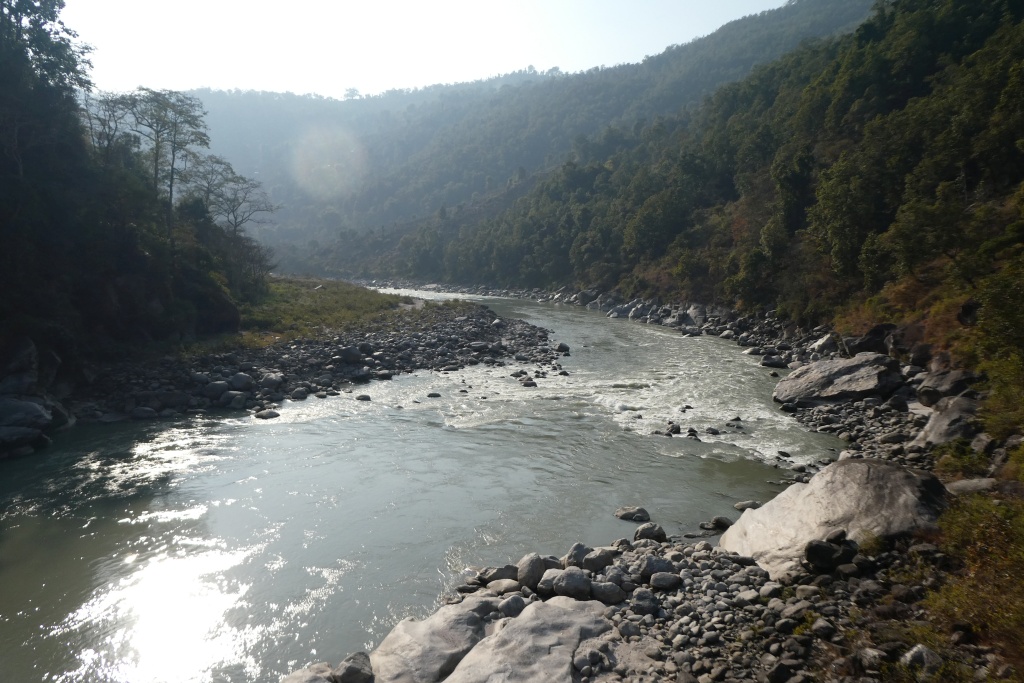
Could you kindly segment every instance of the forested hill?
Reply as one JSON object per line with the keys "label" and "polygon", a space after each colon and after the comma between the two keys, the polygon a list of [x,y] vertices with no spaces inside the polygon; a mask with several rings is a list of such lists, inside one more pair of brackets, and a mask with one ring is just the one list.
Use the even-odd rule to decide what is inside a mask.
{"label": "forested hill", "polygon": [[[214,152],[229,160],[242,174],[260,179],[281,209],[275,217],[276,232],[261,235],[272,242],[333,242],[344,229],[360,233],[431,216],[444,207],[450,210],[483,202],[541,169],[561,164],[575,144],[613,125],[618,127],[593,142],[609,153],[615,151],[638,122],[677,112],[682,106],[696,103],[720,84],[745,77],[754,65],[774,59],[809,39],[851,30],[868,15],[872,0],[792,0],[781,8],[731,22],[709,36],[668,49],[637,64],[601,67],[574,74],[528,70],[488,80],[339,100],[263,92],[196,91],[206,107]],[[278,249],[287,267],[289,252]]]}
{"label": "forested hill", "polygon": [[613,152],[588,144],[582,157],[559,168],[496,219],[461,225],[448,216],[423,226],[378,263],[381,268],[420,278],[516,285],[618,288],[623,295],[658,294],[779,312],[807,323],[843,315],[848,324],[883,321],[916,323],[920,335],[955,350],[970,365],[989,363],[1000,383],[1018,387],[1004,396],[1023,419],[1024,324],[1024,138],[1024,4],[1007,0],[895,0],[879,4],[874,15],[851,35],[802,48],[717,91],[692,115],[667,119],[626,132]]}

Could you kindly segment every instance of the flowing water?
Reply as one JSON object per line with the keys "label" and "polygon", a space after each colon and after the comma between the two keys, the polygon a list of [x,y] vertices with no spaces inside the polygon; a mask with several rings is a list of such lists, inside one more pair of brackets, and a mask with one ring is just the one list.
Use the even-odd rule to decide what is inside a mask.
{"label": "flowing water", "polygon": [[[828,436],[805,433],[770,402],[774,379],[734,345],[714,338],[685,338],[666,329],[614,320],[580,309],[494,299],[485,301],[500,315],[526,318],[573,348],[562,362],[571,375],[539,379],[539,388],[522,388],[506,368],[473,367],[453,374],[424,372],[366,386],[372,402],[358,402],[350,395],[285,404],[278,419],[264,422],[227,414],[179,421],[81,426],[58,436],[52,449],[37,456],[0,464],[0,679],[26,681],[154,682],[237,681],[277,682],[282,674],[313,661],[338,661],[352,651],[373,647],[401,617],[428,615],[467,565],[504,564],[532,551],[562,556],[575,541],[597,546],[631,534],[635,526],[611,515],[619,505],[644,505],[670,534],[696,530],[698,523],[718,514],[735,515],[734,501],[772,498],[782,473],[770,466],[778,449],[806,462],[826,456],[838,444]],[[649,435],[671,419],[699,430],[703,441]],[[743,429],[725,426],[737,416]]]}

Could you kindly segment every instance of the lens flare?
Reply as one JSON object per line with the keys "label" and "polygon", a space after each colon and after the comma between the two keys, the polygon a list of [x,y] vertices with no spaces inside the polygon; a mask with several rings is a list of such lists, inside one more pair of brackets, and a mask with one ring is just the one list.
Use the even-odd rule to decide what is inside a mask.
{"label": "lens flare", "polygon": [[310,196],[323,200],[335,199],[349,195],[359,186],[366,172],[367,162],[365,149],[355,136],[341,128],[317,127],[308,130],[298,139],[293,154],[291,167],[292,177],[296,184]]}

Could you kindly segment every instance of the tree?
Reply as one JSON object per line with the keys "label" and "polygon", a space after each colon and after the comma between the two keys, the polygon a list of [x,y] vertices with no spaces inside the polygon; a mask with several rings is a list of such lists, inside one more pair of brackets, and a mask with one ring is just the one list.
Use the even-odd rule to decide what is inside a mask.
{"label": "tree", "polygon": [[157,90],[141,87],[136,92],[127,96],[127,104],[132,117],[132,131],[149,142],[152,166],[152,184],[154,192],[160,194],[162,187],[166,187],[165,204],[165,228],[168,241],[173,251],[174,245],[173,222],[174,213],[175,185],[179,172],[195,159],[193,148],[198,147],[208,148],[210,143],[204,118],[206,113],[199,99],[180,92],[168,90]]}

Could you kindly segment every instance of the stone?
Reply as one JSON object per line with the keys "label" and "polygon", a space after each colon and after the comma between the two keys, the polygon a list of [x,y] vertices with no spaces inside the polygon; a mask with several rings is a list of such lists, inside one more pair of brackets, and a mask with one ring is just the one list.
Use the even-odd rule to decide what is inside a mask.
{"label": "stone", "polygon": [[603,547],[596,549],[585,556],[583,561],[582,568],[592,572],[597,573],[609,566],[613,564],[615,558],[618,553],[614,548]]}
{"label": "stone", "polygon": [[594,599],[598,600],[607,605],[614,605],[623,602],[627,597],[627,593],[614,583],[593,581],[591,584],[591,594]]}
{"label": "stone", "polygon": [[952,494],[957,496],[974,493],[989,491],[995,488],[999,480],[992,478],[980,478],[963,480],[947,483],[946,488]]}
{"label": "stone", "polygon": [[521,590],[521,584],[517,581],[513,579],[497,579],[486,584],[487,589],[499,595],[503,595]]}
{"label": "stone", "polygon": [[933,407],[941,398],[958,395],[970,388],[973,383],[977,381],[977,377],[972,373],[961,370],[952,370],[922,375],[923,379],[917,390],[917,397],[919,402],[926,407]]}
{"label": "stone", "polygon": [[554,581],[565,571],[564,569],[550,568],[545,571],[537,585],[536,591],[539,595],[544,596],[554,595]]}
{"label": "stone", "polygon": [[928,422],[917,437],[911,442],[911,446],[927,447],[941,445],[960,438],[971,438],[977,430],[975,422],[975,416],[979,406],[976,400],[964,397],[946,397],[939,400],[935,405]]}
{"label": "stone", "polygon": [[554,580],[552,585],[554,593],[557,595],[570,597],[579,600],[587,600],[590,598],[591,586],[591,581],[579,567],[569,566],[557,577]]}
{"label": "stone", "polygon": [[760,508],[762,504],[758,501],[753,500],[744,501],[738,502],[734,505],[734,509],[741,512],[750,509],[755,509]]}
{"label": "stone", "polygon": [[267,410],[262,410],[255,413],[255,417],[263,420],[276,418],[280,416],[280,413],[275,410],[271,409],[265,409]]}
{"label": "stone", "polygon": [[875,396],[886,398],[896,391],[903,383],[898,361],[880,353],[862,353],[850,359],[822,360],[803,366],[779,381],[773,394],[774,401],[785,404],[795,403],[801,406],[812,406],[822,404],[860,400],[867,397]]}
{"label": "stone", "polygon": [[245,373],[240,372],[233,375],[228,381],[229,384],[232,390],[239,391],[249,391],[253,388],[254,384],[253,378],[249,375]]}
{"label": "stone", "polygon": [[356,652],[345,658],[335,669],[333,673],[334,679],[334,683],[374,683],[374,676],[369,654],[365,652]]}
{"label": "stone", "polygon": [[634,541],[645,539],[653,540],[660,543],[667,540],[667,535],[661,526],[652,522],[648,522],[638,527],[634,533]]}
{"label": "stone", "polygon": [[571,566],[582,568],[586,556],[591,553],[593,549],[581,543],[575,543],[561,561],[563,567],[567,568]]}
{"label": "stone", "polygon": [[545,571],[545,567],[543,559],[537,553],[529,553],[519,560],[517,564],[517,575],[516,577],[520,584],[535,591],[539,582]]}
{"label": "stone", "polygon": [[667,558],[651,554],[653,555],[645,555],[640,562],[640,568],[641,578],[645,581],[649,581],[654,574],[659,573],[675,573],[675,566],[673,562]]}
{"label": "stone", "polygon": [[272,391],[276,391],[280,388],[284,381],[284,377],[282,373],[267,373],[260,379],[260,387]]}
{"label": "stone", "polygon": [[147,419],[152,419],[158,417],[157,411],[151,408],[139,406],[131,410],[129,414],[132,419],[140,420]]}
{"label": "stone", "polygon": [[482,616],[497,610],[499,602],[494,599],[469,597],[459,604],[443,606],[426,619],[420,621],[410,618],[400,621],[370,655],[375,683],[430,683],[445,679],[484,636],[484,623]]}
{"label": "stone", "polygon": [[513,594],[503,600],[499,605],[499,610],[503,616],[513,618],[518,617],[527,606],[525,599],[520,594]]}
{"label": "stone", "polygon": [[350,346],[339,349],[338,355],[343,362],[351,364],[360,363],[364,356],[357,346]]}
{"label": "stone", "polygon": [[304,387],[297,387],[291,392],[290,397],[293,400],[304,400],[308,397],[309,391]]}
{"label": "stone", "polygon": [[652,575],[650,581],[651,587],[658,590],[670,591],[679,588],[682,582],[681,578],[678,574],[666,572],[659,572]]}
{"label": "stone", "polygon": [[899,659],[901,665],[909,669],[916,670],[920,670],[923,674],[928,675],[934,674],[943,665],[943,660],[939,655],[929,648],[921,644],[917,644]]}
{"label": "stone", "polygon": [[613,624],[602,616],[606,606],[596,601],[578,602],[555,598],[547,602],[533,602],[516,618],[499,631],[482,640],[455,668],[444,683],[491,683],[499,680],[505,683],[531,683],[537,681],[573,681],[573,657],[582,642],[599,636],[611,630]]}
{"label": "stone", "polygon": [[642,507],[632,506],[625,506],[617,509],[614,513],[616,517],[627,521],[646,522],[650,521],[650,516],[647,510]]}
{"label": "stone", "polygon": [[325,662],[310,665],[310,666],[292,673],[281,679],[280,683],[335,683],[332,667]]}
{"label": "stone", "polygon": [[53,414],[43,406],[31,401],[26,401],[8,397],[0,397],[0,427],[14,427],[43,430],[50,426],[53,419]]}
{"label": "stone", "polygon": [[205,385],[202,390],[202,393],[206,398],[217,401],[225,392],[232,390],[229,383],[225,381],[215,381]]}
{"label": "stone", "polygon": [[660,601],[651,590],[644,588],[639,588],[633,592],[630,603],[630,607],[634,613],[645,615],[653,615],[657,614],[661,607]]}
{"label": "stone", "polygon": [[481,581],[486,585],[493,581],[509,579],[518,580],[518,567],[515,565],[505,565],[501,567],[487,567],[481,570],[479,574]]}
{"label": "stone", "polygon": [[882,460],[840,460],[826,467],[806,484],[794,484],[757,510],[747,510],[720,539],[720,545],[724,550],[751,557],[775,579],[798,571],[808,543],[819,540],[838,527],[846,529],[849,538],[859,543],[873,537],[884,538],[934,529],[935,520],[945,506],[945,488],[932,474],[910,471]]}

